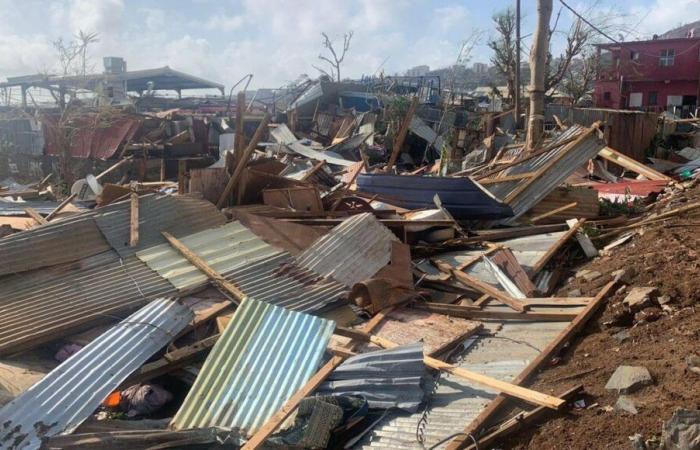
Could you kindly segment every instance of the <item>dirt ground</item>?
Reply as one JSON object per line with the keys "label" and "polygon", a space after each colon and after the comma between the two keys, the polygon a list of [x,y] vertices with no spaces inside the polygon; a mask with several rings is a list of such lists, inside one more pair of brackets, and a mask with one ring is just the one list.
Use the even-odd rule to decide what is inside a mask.
{"label": "dirt ground", "polygon": [[[630,436],[639,433],[647,440],[660,437],[663,424],[677,408],[700,409],[700,376],[687,369],[686,356],[700,353],[700,269],[699,246],[700,218],[686,214],[647,227],[642,234],[613,250],[611,255],[598,257],[572,270],[588,269],[600,272],[602,277],[587,282],[580,278],[571,281],[559,290],[558,295],[565,296],[573,289],[579,288],[583,294],[593,296],[611,277],[610,273],[619,269],[627,270],[621,285],[631,287],[655,286],[660,295],[670,295],[669,312],[655,305],[633,315],[621,303],[627,292],[619,292],[611,296],[604,310],[595,316],[557,363],[539,374],[532,385],[535,389],[555,395],[581,383],[589,395],[586,399],[587,408],[572,410],[513,436],[499,446],[505,449],[631,449]],[[618,394],[604,390],[607,380],[619,365],[645,366],[654,377],[654,384],[643,388],[631,395],[639,411],[636,415],[611,409],[617,400]],[[675,194],[665,205],[658,205],[653,209],[661,212],[700,200],[700,188]],[[621,330],[627,330],[630,338],[621,343],[613,336]]]}

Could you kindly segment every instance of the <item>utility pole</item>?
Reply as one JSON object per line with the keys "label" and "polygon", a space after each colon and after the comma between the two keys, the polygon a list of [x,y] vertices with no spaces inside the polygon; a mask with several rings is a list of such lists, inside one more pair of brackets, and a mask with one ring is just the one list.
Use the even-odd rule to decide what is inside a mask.
{"label": "utility pole", "polygon": [[515,94],[514,105],[515,127],[517,129],[519,128],[520,112],[521,108],[520,101],[520,46],[520,0],[516,0],[516,45],[515,54],[516,58],[515,75]]}
{"label": "utility pole", "polygon": [[537,148],[541,143],[543,139],[545,100],[545,82],[546,62],[549,40],[549,24],[553,7],[553,0],[537,0],[537,6],[538,18],[532,46],[530,53],[530,68],[531,76],[529,92],[530,98],[530,109],[528,114],[526,150],[531,151]]}

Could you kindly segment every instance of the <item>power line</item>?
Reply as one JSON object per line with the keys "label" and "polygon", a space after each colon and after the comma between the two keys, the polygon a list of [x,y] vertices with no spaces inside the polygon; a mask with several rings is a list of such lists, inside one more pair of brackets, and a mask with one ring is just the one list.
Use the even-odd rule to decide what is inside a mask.
{"label": "power line", "polygon": [[581,15],[566,3],[562,0],[559,0],[562,4],[564,6],[585,23],[593,29],[616,44],[620,44],[620,42],[611,37],[607,34],[594,25],[584,17]]}

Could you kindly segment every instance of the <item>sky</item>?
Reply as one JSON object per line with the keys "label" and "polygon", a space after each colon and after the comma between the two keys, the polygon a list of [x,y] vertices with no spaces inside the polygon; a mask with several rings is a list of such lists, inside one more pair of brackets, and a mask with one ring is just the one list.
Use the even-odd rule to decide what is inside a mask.
{"label": "sky", "polygon": [[[57,57],[51,42],[60,37],[69,40],[79,30],[99,33],[99,41],[89,49],[96,71],[102,71],[102,56],[120,56],[126,59],[129,71],[166,66],[230,86],[248,73],[253,73],[252,87],[279,87],[305,74],[316,78],[319,53],[323,51],[320,33],[324,31],[341,46],[344,32],[352,30],[354,35],[341,75],[352,78],[377,73],[395,74],[422,63],[438,69],[455,63],[462,41],[480,35],[479,42],[472,50],[467,65],[476,62],[488,62],[490,55],[486,42],[493,33],[491,18],[494,13],[514,4],[514,0],[209,0],[76,0],[54,1],[26,0],[0,0],[0,78],[44,72],[55,72]],[[700,0],[567,0],[568,4],[589,17],[620,23],[614,37],[622,35],[628,40],[648,37],[700,18]],[[522,30],[526,52],[536,19],[535,0],[522,0]],[[555,53],[561,48],[564,36],[572,22],[573,14],[562,9],[552,46]],[[554,0],[554,17],[562,5]]]}

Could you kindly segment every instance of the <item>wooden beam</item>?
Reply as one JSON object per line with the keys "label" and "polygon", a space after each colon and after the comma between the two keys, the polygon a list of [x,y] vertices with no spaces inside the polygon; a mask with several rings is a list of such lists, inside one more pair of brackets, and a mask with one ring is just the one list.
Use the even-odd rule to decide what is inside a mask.
{"label": "wooden beam", "polygon": [[[561,407],[565,402],[559,398],[518,386],[450,364],[435,358],[428,356],[424,356],[424,363],[429,367],[438,370],[447,372],[459,377],[496,390],[506,394],[539,406],[544,406],[555,410]],[[354,330],[341,327],[336,327],[336,334],[355,339],[362,339],[384,348],[393,348],[399,345],[385,338]]]}
{"label": "wooden beam", "polygon": [[234,135],[234,152],[233,161],[234,167],[227,167],[228,170],[233,170],[240,159],[242,151],[245,149],[244,120],[246,99],[245,92],[242,91],[237,93],[236,115]]}
{"label": "wooden beam", "polygon": [[484,282],[464,272],[453,269],[449,264],[439,260],[431,260],[432,263],[442,272],[453,275],[459,282],[482,293],[487,294],[491,297],[519,312],[525,311],[530,308],[519,300],[512,297],[487,283]]}
{"label": "wooden beam", "polygon": [[45,218],[38,213],[34,208],[28,207],[24,209],[25,213],[29,216],[36,222],[40,225],[45,225],[48,223]]}
{"label": "wooden beam", "polygon": [[611,148],[606,146],[598,153],[599,156],[624,168],[639,174],[650,180],[657,181],[665,181],[669,182],[673,181],[671,178],[625,155]]}
{"label": "wooden beam", "polygon": [[173,248],[179,252],[193,265],[202,272],[217,286],[233,296],[234,300],[240,303],[246,299],[246,295],[237,287],[234,284],[227,280],[219,273],[208,265],[207,262],[193,252],[180,241],[167,232],[162,232],[162,234]]}
{"label": "wooden beam", "polygon": [[183,159],[178,159],[178,194],[182,195],[186,192],[185,181],[187,166],[187,161]]}
{"label": "wooden beam", "polygon": [[[541,369],[565,345],[579,332],[604,303],[609,293],[613,291],[618,282],[612,281],[603,287],[585,309],[579,313],[577,317],[534,359],[530,363],[512,382],[519,385],[525,383]],[[454,450],[461,449],[466,444],[472,441],[465,436],[474,434],[484,426],[499,410],[507,400],[505,396],[499,395],[465,428],[464,433],[459,435],[448,445],[447,450]]]}
{"label": "wooden beam", "polygon": [[69,196],[65,199],[52,211],[44,218],[48,222],[52,219],[62,210],[69,204],[71,203],[71,201],[77,197],[77,193],[74,193]]}
{"label": "wooden beam", "polygon": [[[531,411],[519,414],[514,417],[503,424],[497,429],[477,439],[479,449],[489,448],[498,441],[514,433],[527,425],[533,425],[545,416],[550,413],[550,409],[543,407],[538,407]],[[559,397],[567,401],[571,401],[574,397],[583,391],[583,386],[579,385],[562,393]],[[476,450],[478,447],[473,444],[466,449],[469,450]]]}
{"label": "wooden beam", "polygon": [[576,201],[571,203],[567,204],[560,207],[539,215],[531,218],[530,221],[534,223],[541,220],[546,218],[557,214],[572,208],[576,207],[578,203]]}
{"label": "wooden beam", "polygon": [[502,177],[498,177],[478,180],[478,183],[482,185],[491,184],[495,184],[497,183],[517,180],[535,177],[535,172],[528,172],[526,173],[517,174],[511,175],[507,175]]}
{"label": "wooden beam", "polygon": [[270,120],[270,114],[267,113],[258,127],[254,135],[248,145],[238,159],[234,171],[229,180],[216,205],[218,208],[222,208],[228,200],[235,186],[239,183],[243,170],[246,166],[256,147],[266,131]]}
{"label": "wooden beam", "polygon": [[418,104],[418,100],[417,95],[411,98],[411,103],[407,112],[404,117],[395,139],[393,143],[392,152],[386,167],[385,172],[390,172],[395,164],[403,146],[406,137],[410,127],[410,124],[417,108]]}
{"label": "wooden beam", "polygon": [[523,312],[501,311],[485,310],[478,306],[446,304],[433,302],[416,302],[413,307],[436,313],[443,314],[450,316],[471,319],[487,319],[533,321],[543,321],[568,322],[577,317],[577,313],[565,312],[558,311],[552,312]]}
{"label": "wooden beam", "polygon": [[568,232],[567,232],[553,245],[545,253],[536,263],[532,269],[530,274],[530,278],[533,279],[544,267],[549,261],[560,249],[564,244],[576,234],[581,226],[585,223],[585,219],[583,219],[578,221],[575,225],[571,226]]}
{"label": "wooden beam", "polygon": [[137,247],[139,240],[139,195],[135,192],[131,192],[130,199],[131,197],[130,206],[130,247]]}

